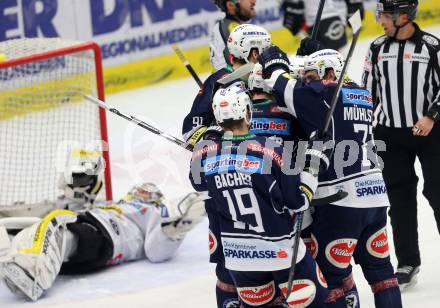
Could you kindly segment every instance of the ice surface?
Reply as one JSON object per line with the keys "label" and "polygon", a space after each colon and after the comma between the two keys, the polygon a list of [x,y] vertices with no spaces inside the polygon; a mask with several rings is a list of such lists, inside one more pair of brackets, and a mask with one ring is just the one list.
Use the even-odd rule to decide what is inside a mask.
{"label": "ice surface", "polygon": [[[4,285],[0,284],[0,307],[107,307],[215,307],[215,281],[214,268],[208,261],[207,222],[205,221],[189,234],[174,259],[161,264],[153,264],[144,260],[113,267],[97,273],[85,276],[69,276],[59,277],[54,286],[45,296],[36,303],[29,303],[12,295]],[[157,183],[168,196],[177,196],[191,189],[187,178],[189,155],[186,151],[163,139],[132,125],[112,114],[108,114],[113,186],[115,199],[121,197],[131,186],[134,182],[149,181]],[[135,115],[176,136],[181,137],[180,132],[183,117],[189,111],[192,101],[198,90],[194,80],[188,79],[158,85],[118,94],[108,97],[108,102],[126,112]],[[417,164],[417,172],[420,178],[419,187],[419,231],[422,265],[418,283],[415,288],[403,294],[404,307],[413,308],[433,308],[440,307],[439,283],[440,269],[436,263],[440,257],[439,238],[431,208],[421,193],[423,184],[420,168]],[[371,40],[360,41],[354,54],[349,71],[353,79],[360,81],[364,58]],[[360,292],[362,308],[374,307],[373,297],[359,267],[355,265],[354,276]],[[439,37],[440,26],[428,30]],[[390,238],[391,254],[396,265],[392,242]]]}

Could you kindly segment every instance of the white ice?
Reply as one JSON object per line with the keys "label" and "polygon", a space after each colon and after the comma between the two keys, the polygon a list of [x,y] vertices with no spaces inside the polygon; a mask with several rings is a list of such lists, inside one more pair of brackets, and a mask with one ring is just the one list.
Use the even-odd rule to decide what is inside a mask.
{"label": "white ice", "polygon": [[[52,289],[36,303],[30,303],[16,297],[8,291],[5,285],[0,284],[0,307],[103,307],[110,308],[131,307],[215,307],[215,281],[214,268],[208,261],[207,222],[205,221],[189,234],[175,257],[170,261],[160,264],[153,264],[144,260],[117,266],[89,275],[59,277]],[[168,196],[175,197],[191,189],[187,178],[189,153],[173,144],[142,129],[132,125],[112,114],[107,114],[110,143],[111,162],[114,197],[119,198],[127,191],[134,182],[149,181],[157,183]],[[166,83],[109,96],[107,102],[128,113],[135,115],[180,138],[180,131],[183,118],[190,108],[193,98],[198,91],[194,80],[188,79]],[[415,288],[402,294],[405,308],[435,308],[440,306],[439,283],[440,269],[436,263],[440,255],[438,247],[440,241],[431,209],[427,201],[422,195],[423,182],[419,164],[416,171],[419,176],[419,236],[422,259],[422,265],[418,283]],[[360,81],[365,56],[371,39],[359,42],[352,60],[350,74],[355,80]],[[367,308],[374,307],[373,297],[359,267],[355,265],[354,274],[360,294],[362,307]],[[440,27],[427,29],[440,37]],[[392,260],[396,265],[391,237],[390,240]]]}

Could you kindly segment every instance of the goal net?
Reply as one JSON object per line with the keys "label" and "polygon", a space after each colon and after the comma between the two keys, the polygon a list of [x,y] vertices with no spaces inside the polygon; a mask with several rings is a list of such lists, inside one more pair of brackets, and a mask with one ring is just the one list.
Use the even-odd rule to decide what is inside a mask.
{"label": "goal net", "polygon": [[0,43],[0,58],[5,58],[0,64],[0,212],[22,207],[35,207],[48,201],[54,202],[61,193],[58,187],[59,178],[64,168],[70,149],[77,148],[99,150],[106,163],[103,189],[99,198],[111,200],[110,168],[108,151],[105,112],[82,98],[86,93],[104,100],[104,88],[102,74],[102,62],[99,46],[94,43],[82,43],[60,39],[36,38],[11,40]]}

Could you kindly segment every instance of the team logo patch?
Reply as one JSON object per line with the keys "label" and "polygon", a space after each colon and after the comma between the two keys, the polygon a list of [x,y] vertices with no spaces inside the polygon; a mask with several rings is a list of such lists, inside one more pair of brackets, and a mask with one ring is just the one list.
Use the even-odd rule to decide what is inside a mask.
{"label": "team logo patch", "polygon": [[206,175],[222,172],[234,170],[247,173],[261,173],[263,166],[263,159],[249,155],[225,154],[227,155],[219,155],[212,158],[208,158],[205,162],[204,167],[204,171]]}
{"label": "team logo patch", "polygon": [[[314,291],[309,297],[305,298],[297,299],[298,300],[288,302],[289,306],[290,307],[294,307],[298,308],[302,307],[306,307],[312,303],[315,297],[316,293],[316,287],[312,280],[306,279],[301,279],[299,280],[294,280],[292,289],[292,293],[293,293],[302,289],[309,286],[313,287]],[[281,284],[280,283],[279,287],[283,295],[286,296],[287,294],[287,288],[288,282]]]}
{"label": "team logo patch", "polygon": [[211,256],[216,250],[218,245],[218,244],[217,240],[215,236],[211,230],[209,230],[208,238],[209,240],[209,252]]}
{"label": "team logo patch", "polygon": [[307,250],[314,259],[316,258],[318,251],[318,244],[316,239],[314,235],[312,233],[310,238],[303,238],[304,243],[306,246]]}
{"label": "team logo patch", "polygon": [[273,280],[269,283],[261,286],[251,287],[241,287],[237,288],[238,293],[240,298],[247,304],[253,306],[260,306],[265,304],[269,302],[274,298],[275,292],[275,285]]}
{"label": "team logo patch", "polygon": [[328,288],[328,286],[325,278],[323,274],[318,265],[317,263],[316,265],[316,274],[319,282],[324,288]]}
{"label": "team logo patch", "polygon": [[439,45],[439,41],[436,38],[429,35],[424,35],[422,38],[425,42],[429,44],[434,46],[438,46]]}
{"label": "team logo patch", "polygon": [[331,242],[327,245],[325,252],[328,261],[333,265],[340,268],[344,269],[348,267],[354,251],[357,244],[357,240],[355,239],[343,238],[345,239],[338,239]]}
{"label": "team logo patch", "polygon": [[389,250],[387,234],[386,228],[384,227],[370,236],[366,243],[366,247],[369,253],[373,256],[379,258],[385,258],[389,256]]}
{"label": "team logo patch", "polygon": [[290,135],[290,121],[285,119],[265,118],[255,118],[251,121],[249,129],[251,133],[259,135],[262,134]]}
{"label": "team logo patch", "polygon": [[342,38],[345,33],[345,27],[341,21],[340,19],[333,21],[328,27],[328,29],[324,36],[326,36],[332,40],[338,40]]}
{"label": "team logo patch", "polygon": [[357,105],[364,106],[370,108],[374,107],[373,106],[373,101],[371,96],[367,90],[363,89],[350,89],[346,88],[341,90],[342,94],[343,102],[344,105],[350,104],[348,105]]}

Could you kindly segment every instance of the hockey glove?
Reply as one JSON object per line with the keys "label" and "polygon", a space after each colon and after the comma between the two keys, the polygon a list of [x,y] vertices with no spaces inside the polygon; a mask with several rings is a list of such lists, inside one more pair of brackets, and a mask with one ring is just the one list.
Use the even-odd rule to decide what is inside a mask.
{"label": "hockey glove", "polygon": [[304,11],[304,2],[301,0],[284,0],[282,4],[281,9],[284,13],[283,26],[287,28],[294,36],[302,29],[305,24]]}
{"label": "hockey glove", "polygon": [[315,130],[310,136],[305,153],[305,164],[304,171],[308,172],[315,176],[317,176],[321,173],[325,172],[328,168],[334,151],[334,143],[329,135],[322,136]]}
{"label": "hockey glove", "polygon": [[347,14],[348,12],[347,20],[358,10],[360,10],[361,18],[363,21],[365,13],[364,11],[363,0],[345,0],[347,7]]}
{"label": "hockey glove", "polygon": [[190,150],[194,149],[195,145],[202,140],[209,140],[216,141],[220,140],[223,135],[223,129],[219,126],[213,126],[207,127],[202,125],[193,129],[192,133],[190,133],[190,135],[186,141],[187,145]]}
{"label": "hockey glove", "polygon": [[274,45],[265,50],[259,57],[259,62],[262,66],[262,75],[264,79],[268,79],[275,70],[280,69],[285,70],[283,71],[289,72],[290,63],[286,54],[278,47]]}
{"label": "hockey glove", "polygon": [[317,40],[315,40],[309,37],[305,37],[305,38],[301,40],[300,46],[297,51],[297,56],[307,56],[317,51],[321,50],[325,48],[323,44]]}

